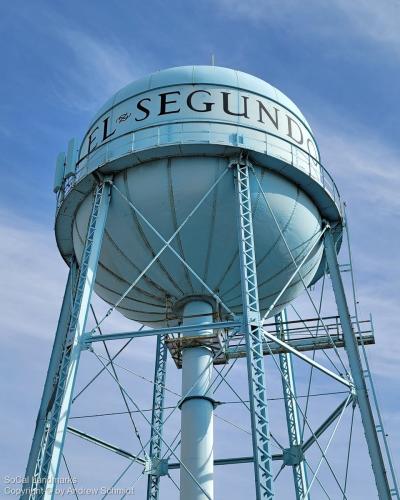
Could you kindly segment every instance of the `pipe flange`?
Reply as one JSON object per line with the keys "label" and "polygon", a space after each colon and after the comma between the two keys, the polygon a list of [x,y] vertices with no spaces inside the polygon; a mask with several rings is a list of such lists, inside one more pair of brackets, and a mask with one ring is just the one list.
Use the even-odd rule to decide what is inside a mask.
{"label": "pipe flange", "polygon": [[179,404],[178,407],[180,410],[184,403],[190,400],[197,399],[206,400],[210,402],[213,406],[214,410],[219,404],[222,404],[218,401],[217,401],[211,397],[207,396],[195,395],[191,395],[193,396],[188,396],[182,399]]}

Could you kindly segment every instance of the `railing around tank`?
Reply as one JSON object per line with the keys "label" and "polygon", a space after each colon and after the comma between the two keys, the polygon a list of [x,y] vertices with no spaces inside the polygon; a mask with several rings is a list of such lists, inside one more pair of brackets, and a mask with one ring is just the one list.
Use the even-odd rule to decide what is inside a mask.
{"label": "railing around tank", "polygon": [[[233,146],[256,151],[278,159],[305,173],[320,185],[331,198],[342,216],[343,211],[339,192],[333,179],[329,173],[318,159],[311,155],[308,151],[284,138],[273,134],[254,131],[249,135],[238,133],[229,134],[215,129],[199,130],[188,130],[184,128],[184,124],[175,124],[174,133],[159,126],[146,129],[146,134],[142,136],[137,132],[130,132],[118,138],[119,142],[118,146],[114,145],[112,140],[92,152],[86,159],[94,162],[98,156],[98,168],[110,161],[133,153],[156,147],[178,144],[211,144]],[[61,205],[65,197],[71,190],[79,179],[86,175],[87,169],[82,165],[86,162],[80,161],[77,165],[76,176],[67,178],[57,196],[57,211]]]}
{"label": "railing around tank", "polygon": [[[329,195],[337,207],[342,216],[343,211],[339,192],[333,178],[319,160],[312,156],[309,152],[287,140],[279,137],[279,141],[285,143],[285,147],[278,145],[274,138],[272,145],[268,143],[268,136],[271,140],[271,136],[267,133],[266,144],[266,154],[282,160],[309,175],[314,180],[320,184]],[[278,153],[280,149],[281,154]]]}

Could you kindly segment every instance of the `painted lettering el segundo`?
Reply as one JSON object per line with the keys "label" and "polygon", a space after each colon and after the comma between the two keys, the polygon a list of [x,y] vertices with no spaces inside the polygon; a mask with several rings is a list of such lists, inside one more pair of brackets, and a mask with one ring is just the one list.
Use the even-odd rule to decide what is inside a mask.
{"label": "painted lettering el segundo", "polygon": [[92,125],[85,136],[80,149],[78,163],[84,159],[101,146],[122,136],[137,131],[162,125],[190,122],[204,122],[234,125],[268,133],[281,138],[308,152],[314,159],[319,160],[318,150],[311,132],[305,123],[285,106],[271,99],[248,91],[211,85],[180,85],[141,93],[117,103],[101,115]]}

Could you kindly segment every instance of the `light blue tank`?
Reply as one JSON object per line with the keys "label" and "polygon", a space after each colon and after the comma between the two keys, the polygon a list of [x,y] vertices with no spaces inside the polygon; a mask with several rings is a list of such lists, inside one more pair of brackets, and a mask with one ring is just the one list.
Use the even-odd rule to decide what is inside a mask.
{"label": "light blue tank", "polygon": [[[339,196],[333,181],[321,165],[318,148],[309,125],[295,104],[279,91],[264,81],[244,73],[224,68],[204,66],[189,66],[160,71],[129,85],[118,92],[96,114],[73,161],[75,176],[69,177],[58,194],[56,232],[59,248],[65,258],[73,253],[81,258],[92,202],[92,193],[96,175],[113,175],[115,185],[149,220],[165,239],[169,238],[230,162],[242,151],[254,166],[258,179],[296,260],[300,262],[319,236],[325,219],[336,226],[338,242],[341,235],[341,212]],[[233,172],[229,171],[172,244],[175,249],[235,313],[241,313],[240,275],[236,231],[236,211]],[[164,245],[114,189],[112,196],[95,288],[98,295],[113,305]],[[208,298],[209,293],[172,253],[166,250],[117,309],[127,317],[150,326],[172,326],[181,320],[182,306],[192,297]],[[252,179],[252,198],[254,231],[261,312],[266,312],[295,269],[293,263],[259,189],[257,182]],[[323,249],[321,242],[310,255],[301,272],[308,286],[320,277],[324,267]],[[303,286],[298,276],[286,291],[270,314],[275,314],[300,294]]]}

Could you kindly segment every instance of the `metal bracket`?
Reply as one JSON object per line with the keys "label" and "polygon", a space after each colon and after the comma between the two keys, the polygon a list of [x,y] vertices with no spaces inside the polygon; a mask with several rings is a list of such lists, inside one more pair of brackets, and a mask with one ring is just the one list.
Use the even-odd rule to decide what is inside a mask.
{"label": "metal bracket", "polygon": [[227,346],[226,333],[221,329],[214,329],[211,334],[183,336],[174,337],[168,336],[165,341],[168,348],[177,368],[182,368],[182,353],[183,349],[189,348],[204,347],[210,349],[217,354],[213,360],[213,364],[223,364],[227,363],[226,350]]}
{"label": "metal bracket", "polygon": [[159,477],[164,476],[168,474],[168,459],[159,459],[156,457],[150,457],[146,459],[144,469],[144,473],[148,475]]}
{"label": "metal bracket", "polygon": [[284,465],[295,466],[300,465],[303,460],[304,460],[304,456],[303,451],[301,445],[294,445],[290,447],[283,450],[283,461]]}

